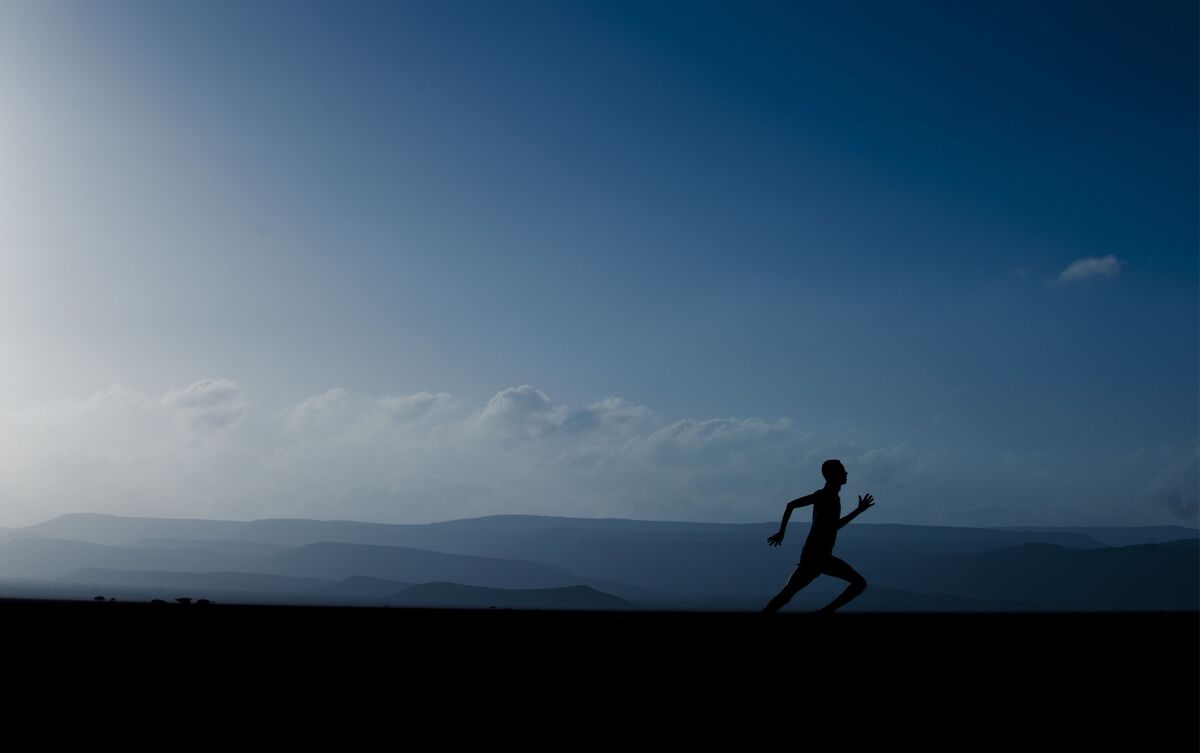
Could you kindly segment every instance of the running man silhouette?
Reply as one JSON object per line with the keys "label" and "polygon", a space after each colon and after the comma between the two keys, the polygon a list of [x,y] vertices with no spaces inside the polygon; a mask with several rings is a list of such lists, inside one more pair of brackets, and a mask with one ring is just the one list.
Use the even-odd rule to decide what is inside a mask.
{"label": "running man silhouette", "polygon": [[778,532],[768,538],[768,546],[778,546],[782,543],[790,516],[795,508],[813,505],[813,521],[797,567],[785,586],[768,604],[763,611],[767,613],[777,612],[798,592],[812,582],[818,575],[825,574],[844,580],[850,584],[840,596],[819,611],[825,613],[831,613],[861,594],[867,586],[865,579],[847,563],[832,554],[838,530],[874,504],[872,495],[859,496],[858,507],[844,517],[840,517],[841,505],[838,493],[849,477],[840,460],[830,459],[822,464],[821,471],[826,483],[824,488],[788,503]]}

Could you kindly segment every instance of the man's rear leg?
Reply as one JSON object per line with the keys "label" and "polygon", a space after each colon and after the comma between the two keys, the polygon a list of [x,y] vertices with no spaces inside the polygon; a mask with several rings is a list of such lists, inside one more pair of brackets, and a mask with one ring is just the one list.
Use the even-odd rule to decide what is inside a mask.
{"label": "man's rear leg", "polygon": [[829,575],[849,582],[849,586],[832,602],[820,610],[823,613],[832,613],[861,594],[865,589],[867,584],[864,578],[847,563],[839,558],[831,557],[822,569],[822,574]]}
{"label": "man's rear leg", "polygon": [[814,580],[820,572],[819,569],[801,564],[796,569],[785,586],[768,604],[763,610],[764,613],[775,613],[790,601],[795,594]]}

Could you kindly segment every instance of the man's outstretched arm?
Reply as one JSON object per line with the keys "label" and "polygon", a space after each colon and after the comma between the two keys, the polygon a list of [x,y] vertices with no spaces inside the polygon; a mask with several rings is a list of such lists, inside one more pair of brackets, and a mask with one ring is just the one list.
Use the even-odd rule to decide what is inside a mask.
{"label": "man's outstretched arm", "polygon": [[869,493],[864,496],[859,495],[859,500],[858,507],[838,521],[838,529],[843,527],[868,508],[874,505],[873,496]]}
{"label": "man's outstretched arm", "polygon": [[787,525],[791,515],[794,509],[814,503],[813,495],[809,494],[804,497],[798,498],[788,503],[785,509],[779,531],[768,538],[768,546],[779,546],[783,541]]}

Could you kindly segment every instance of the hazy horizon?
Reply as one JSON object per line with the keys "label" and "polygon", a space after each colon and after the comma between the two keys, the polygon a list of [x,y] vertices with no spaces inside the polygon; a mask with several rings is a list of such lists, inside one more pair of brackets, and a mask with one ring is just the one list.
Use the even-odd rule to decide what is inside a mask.
{"label": "hazy horizon", "polygon": [[870,491],[878,502],[860,522],[982,526],[1196,525],[1200,511],[1200,108],[1196,4],[1044,4],[982,8],[947,2],[848,7],[664,2],[360,3],[15,2],[0,7],[0,323],[0,527],[29,526],[69,512],[234,520],[288,517],[406,523],[508,514],[725,522],[777,521],[786,501],[821,487],[820,462],[839,457],[850,472],[842,503]]}
{"label": "hazy horizon", "polygon": [[[208,518],[189,516],[147,515],[139,516],[78,510],[63,513],[26,525],[0,527],[4,531],[12,532],[34,527],[60,519],[76,516],[98,516],[122,519],[158,520],[176,522],[197,521],[207,523],[254,523],[276,521],[297,521],[323,523],[363,523],[373,525],[433,525],[474,521],[496,518],[542,518],[554,520],[604,521],[637,523],[700,524],[749,526],[778,524],[777,516],[760,520],[735,521],[683,520],[651,518],[635,518],[619,516],[585,516],[550,515],[531,513],[491,513],[477,516],[437,519],[418,522],[371,521],[343,518],[309,518],[287,517],[265,518]],[[948,525],[914,522],[864,521],[856,525],[903,526],[908,525],[921,528],[953,528],[995,530],[1084,529],[1136,530],[1140,528],[1177,528],[1200,533],[1200,524],[1193,522],[1173,522],[1139,525],[1106,525],[1072,524],[1039,526],[1033,525]],[[810,523],[804,516],[799,516],[789,524],[804,530]]]}
{"label": "hazy horizon", "polygon": [[[805,521],[797,520],[778,549],[763,545],[778,523],[727,524],[518,517],[486,518],[410,526],[292,520],[243,522],[99,517],[62,517],[38,527],[0,534],[0,596],[137,602],[184,597],[226,603],[546,609],[667,609],[759,611],[780,585],[811,534]],[[865,576],[869,586],[847,609],[881,612],[1000,612],[1116,610],[1196,611],[1200,592],[1200,530],[1176,526],[1015,529],[865,524],[846,526],[838,537],[838,554]],[[806,612],[829,602],[841,589],[835,578],[818,578],[789,608]]]}

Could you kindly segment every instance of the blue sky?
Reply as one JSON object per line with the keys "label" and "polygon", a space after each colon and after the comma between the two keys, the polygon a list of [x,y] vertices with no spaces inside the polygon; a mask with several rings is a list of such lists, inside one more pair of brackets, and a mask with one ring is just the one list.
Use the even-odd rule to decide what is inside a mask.
{"label": "blue sky", "polygon": [[819,460],[839,455],[850,469],[849,493],[874,492],[876,520],[962,524],[1193,523],[1200,492],[1200,270],[1197,252],[1197,22],[1195,5],[883,3],[14,3],[0,9],[0,170],[0,344],[18,366],[0,375],[0,526],[30,522],[73,509],[247,518],[282,514],[406,521],[508,511],[742,521],[775,518],[782,503],[819,485]]}

